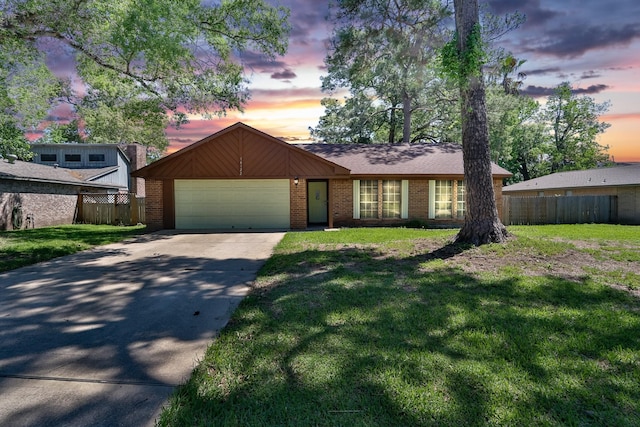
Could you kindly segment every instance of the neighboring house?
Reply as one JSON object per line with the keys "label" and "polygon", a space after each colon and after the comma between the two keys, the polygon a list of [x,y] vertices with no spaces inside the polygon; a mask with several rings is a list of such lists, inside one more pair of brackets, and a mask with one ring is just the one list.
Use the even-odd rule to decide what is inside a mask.
{"label": "neighboring house", "polygon": [[10,161],[0,158],[0,230],[17,229],[25,227],[31,228],[73,223],[77,212],[78,194],[82,192],[105,193],[126,190],[116,185],[97,182],[88,182],[75,170],[20,161]]}
{"label": "neighboring house", "polygon": [[146,148],[139,144],[120,145],[116,144],[79,144],[75,143],[55,144],[34,144],[30,146],[34,154],[33,162],[45,165],[54,166],[76,170],[84,181],[117,186],[140,197],[144,197],[144,180],[131,178],[130,173],[146,165]]}
{"label": "neighboring house", "polygon": [[[146,179],[146,224],[151,229],[221,229],[278,228],[304,229],[311,225],[338,226],[399,225],[412,220],[435,225],[461,224],[465,212],[462,151],[458,146],[420,145],[337,145],[315,144],[295,146],[240,123],[238,123],[136,171],[131,175]],[[500,204],[502,180],[512,174],[493,164],[494,190]]]}
{"label": "neighboring house", "polygon": [[617,166],[557,173],[503,187],[504,196],[532,197],[565,196],[617,196],[617,222],[623,224],[640,224],[640,164],[630,164]]}

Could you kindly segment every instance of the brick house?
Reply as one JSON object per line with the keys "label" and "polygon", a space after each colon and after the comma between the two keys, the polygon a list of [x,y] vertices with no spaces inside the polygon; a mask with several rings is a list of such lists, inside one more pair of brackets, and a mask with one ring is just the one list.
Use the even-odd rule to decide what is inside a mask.
{"label": "brick house", "polygon": [[[332,227],[342,226],[399,225],[415,220],[430,225],[454,225],[463,223],[465,208],[462,150],[459,146],[425,144],[403,145],[356,145],[322,144],[292,145],[241,123],[237,123],[139,170],[132,173],[134,177],[144,177],[146,189],[146,222],[149,229],[259,229],[263,228],[302,229],[316,225]],[[502,180],[512,174],[496,165],[492,165],[494,188],[498,205],[501,201]]]}
{"label": "brick house", "polygon": [[10,161],[0,158],[0,230],[51,226],[73,223],[76,218],[78,199],[78,193],[85,192],[116,193],[124,189],[115,185],[96,182],[86,182],[75,170],[20,161]]}

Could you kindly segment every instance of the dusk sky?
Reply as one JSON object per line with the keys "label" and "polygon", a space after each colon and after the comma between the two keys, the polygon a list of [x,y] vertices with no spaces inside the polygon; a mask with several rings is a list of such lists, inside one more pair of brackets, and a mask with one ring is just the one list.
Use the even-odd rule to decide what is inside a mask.
{"label": "dusk sky", "polygon": [[[524,91],[544,100],[551,90],[561,82],[568,81],[582,93],[589,95],[598,102],[611,101],[609,113],[601,118],[612,125],[600,139],[599,143],[610,146],[609,153],[618,161],[640,161],[640,18],[640,2],[636,0],[522,0],[490,0],[489,4],[494,13],[501,14],[518,10],[526,15],[527,21],[518,29],[506,35],[500,43],[518,58],[528,60],[521,70],[527,73]],[[178,131],[170,130],[171,152],[198,140],[239,120],[272,135],[291,141],[309,139],[308,126],[315,126],[323,112],[319,99],[326,95],[320,91],[320,76],[324,74],[323,68],[327,39],[331,32],[331,26],[326,20],[328,3],[315,0],[271,0],[273,4],[281,4],[291,9],[292,32],[288,54],[272,63],[248,56],[244,58],[250,69],[248,76],[251,80],[252,99],[243,114],[234,112],[223,118],[206,121],[197,116],[191,117],[191,123]]]}
{"label": "dusk sky", "polygon": [[[527,20],[521,27],[503,37],[499,44],[527,63],[520,69],[527,74],[523,91],[544,101],[554,88],[563,81],[569,81],[575,89],[594,98],[598,102],[611,101],[611,109],[602,119],[612,125],[598,141],[610,147],[609,152],[617,162],[640,161],[640,18],[640,2],[636,0],[488,0],[489,7],[497,15],[518,11],[526,15]],[[310,142],[309,127],[315,127],[324,110],[319,101],[327,95],[320,91],[320,77],[325,74],[324,59],[327,53],[327,42],[333,28],[327,21],[328,1],[310,0],[266,0],[275,5],[283,5],[291,10],[290,22],[292,27],[288,54],[270,62],[254,54],[245,54],[242,58],[246,66],[252,97],[244,113],[230,112],[226,117],[207,120],[198,115],[190,116],[190,122],[179,130],[169,129],[170,146],[168,152],[173,152],[239,121],[290,142]],[[74,74],[67,57],[55,66],[61,74]],[[62,109],[59,114],[69,114]]]}

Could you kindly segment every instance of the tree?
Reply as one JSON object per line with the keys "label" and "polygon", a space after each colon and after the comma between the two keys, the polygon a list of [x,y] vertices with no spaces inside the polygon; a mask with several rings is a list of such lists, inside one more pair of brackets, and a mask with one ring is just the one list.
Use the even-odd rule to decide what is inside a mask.
{"label": "tree", "polygon": [[[348,88],[353,96],[359,98],[357,105],[362,108],[364,97],[369,98],[370,114],[362,124],[366,126],[372,125],[377,128],[376,132],[387,130],[387,142],[396,142],[401,133],[403,142],[407,143],[421,138],[415,134],[412,122],[414,112],[425,107],[420,96],[424,89],[434,82],[433,71],[428,65],[434,61],[447,32],[442,20],[451,15],[448,7],[436,0],[367,0],[363,1],[339,0],[335,4],[335,13],[332,18],[336,27],[332,36],[330,52],[325,61],[328,68],[328,75],[323,78],[323,91],[332,92],[339,88]],[[353,135],[368,133],[368,130],[353,129]],[[350,117],[352,112],[348,108],[355,106],[345,103],[346,115]],[[323,132],[320,128],[315,134]]]}
{"label": "tree", "polygon": [[513,173],[512,182],[532,179],[549,173],[548,163],[543,160],[549,150],[549,135],[548,128],[543,120],[539,103],[532,98],[514,93],[506,93],[502,85],[487,86],[486,94],[487,114],[491,155],[493,161]]}
{"label": "tree", "polygon": [[36,143],[45,144],[77,143],[84,143],[85,141],[79,129],[79,125],[78,120],[73,120],[66,124],[53,123],[43,131],[43,136],[35,141]]}
{"label": "tree", "polygon": [[485,89],[482,75],[483,53],[477,0],[454,0],[456,29],[456,36],[443,52],[444,64],[454,75],[458,77],[462,102],[461,112],[462,124],[462,141],[467,204],[467,210],[463,226],[456,237],[456,242],[478,245],[494,242],[503,242],[509,233],[499,219],[493,184],[485,98]]}
{"label": "tree", "polygon": [[323,98],[321,104],[325,109],[325,113],[320,119],[318,125],[314,128],[310,128],[310,133],[313,138],[330,143],[361,143],[368,144],[377,142],[377,134],[381,128],[385,128],[387,121],[383,114],[376,108],[368,97],[356,93],[352,96],[346,98],[342,105],[336,98]]}
{"label": "tree", "polygon": [[2,157],[6,157],[11,154],[16,155],[20,160],[27,161],[33,159],[33,153],[27,140],[22,131],[11,121],[4,121],[0,120],[0,154]]}
{"label": "tree", "polygon": [[[103,126],[111,113],[119,124],[116,135],[119,139],[140,138],[147,144],[166,145],[166,138],[159,128],[171,121],[175,124],[183,123],[187,113],[222,114],[231,109],[242,109],[249,96],[238,53],[251,49],[271,59],[286,52],[289,27],[287,23],[288,13],[284,8],[270,6],[265,0],[223,0],[219,2],[202,2],[198,0],[73,0],[10,0],[0,3],[0,68],[5,76],[17,76],[21,68],[41,71],[40,81],[57,80],[52,72],[54,60],[48,61],[43,51],[53,50],[60,55],[72,55],[75,60],[77,74],[83,84],[80,89],[73,90],[77,85],[66,84],[64,93],[87,125],[89,139],[107,138]],[[14,116],[24,114],[20,108],[15,108]]]}
{"label": "tree", "polygon": [[[0,152],[4,157],[12,153],[22,160],[30,160],[33,156],[24,133],[25,129],[32,128],[41,120],[45,118],[51,102],[61,93],[62,83],[51,75],[46,67],[37,61],[41,56],[36,52],[29,52],[19,46],[15,46],[11,50],[0,49]],[[4,33],[0,32],[0,46],[11,45],[2,37]],[[35,61],[25,61],[30,58]]]}
{"label": "tree", "polygon": [[574,95],[569,82],[564,82],[557,87],[554,94],[549,97],[546,105],[545,116],[551,126],[553,142],[549,155],[551,173],[567,170],[595,168],[599,163],[608,161],[609,156],[604,152],[609,148],[600,145],[596,140],[597,136],[605,131],[611,124],[599,122],[599,117],[609,109],[609,102],[598,104],[591,97]]}

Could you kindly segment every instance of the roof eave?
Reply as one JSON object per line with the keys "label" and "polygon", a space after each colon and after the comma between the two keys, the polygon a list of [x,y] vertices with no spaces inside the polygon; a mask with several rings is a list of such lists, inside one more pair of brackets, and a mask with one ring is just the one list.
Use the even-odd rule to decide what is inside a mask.
{"label": "roof eave", "polygon": [[531,187],[520,189],[513,189],[508,186],[503,188],[503,193],[513,192],[534,191],[559,190],[576,190],[583,189],[604,188],[625,187],[629,187],[640,186],[640,182],[638,183],[616,184],[597,185],[579,186],[563,186],[543,187],[545,186],[537,187]]}
{"label": "roof eave", "polygon": [[70,186],[89,187],[99,188],[106,189],[118,189],[116,190],[127,188],[114,185],[102,184],[95,183],[83,181],[68,181],[51,179],[24,177],[13,176],[7,175],[0,175],[0,179],[27,182],[34,182],[50,184],[66,185]]}

